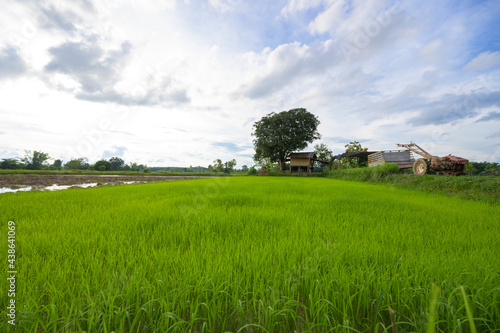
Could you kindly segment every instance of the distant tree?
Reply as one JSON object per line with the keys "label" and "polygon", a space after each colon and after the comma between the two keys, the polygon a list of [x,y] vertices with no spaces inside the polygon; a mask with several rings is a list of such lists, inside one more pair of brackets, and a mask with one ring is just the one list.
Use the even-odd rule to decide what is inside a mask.
{"label": "distant tree", "polygon": [[24,157],[20,160],[26,165],[26,169],[33,170],[39,170],[43,168],[44,164],[47,160],[51,159],[49,155],[45,153],[38,151],[26,151]]}
{"label": "distant tree", "polygon": [[86,158],[82,157],[80,158],[79,158],[71,160],[65,164],[64,168],[70,170],[85,170],[89,168],[89,163],[88,163]]}
{"label": "distant tree", "polygon": [[475,174],[481,174],[484,170],[488,163],[489,162],[470,162],[468,163],[472,164],[477,171],[476,170]]}
{"label": "distant tree", "polygon": [[59,159],[56,159],[53,164],[52,167],[55,169],[61,169],[62,167],[62,163],[63,161]]}
{"label": "distant tree", "polygon": [[465,165],[464,170],[465,173],[470,176],[476,173],[477,171],[477,170],[474,165],[474,164],[469,162]]}
{"label": "distant tree", "polygon": [[285,158],[289,153],[306,148],[308,143],[320,138],[320,134],[317,132],[317,128],[320,123],[317,117],[303,108],[298,108],[278,113],[271,113],[254,123],[254,132],[251,134],[257,138],[253,141],[255,149],[254,161],[260,162],[265,159],[269,159],[272,163],[277,162],[282,173],[285,168]]}
{"label": "distant tree", "polygon": [[98,161],[94,164],[94,169],[100,171],[110,171],[111,169],[111,163],[108,161],[103,159]]}
{"label": "distant tree", "polygon": [[4,158],[0,164],[0,169],[21,169],[22,167],[22,166],[17,159],[13,158]]}
{"label": "distant tree", "polygon": [[113,157],[108,160],[110,162],[111,166],[111,171],[117,171],[122,170],[125,164],[124,160],[119,157]]}
{"label": "distant tree", "polygon": [[[345,157],[347,158],[343,158],[341,162],[344,168],[355,168],[365,166],[367,166],[367,161],[362,161],[358,158],[350,158]],[[368,151],[368,148],[363,148],[359,142],[357,141],[353,141],[348,144],[345,145],[346,151],[344,152],[364,152]]]}
{"label": "distant tree", "polygon": [[235,159],[233,159],[233,160],[225,162],[223,168],[223,170],[224,172],[229,174],[229,173],[233,172],[234,168],[235,167],[237,163]]}
{"label": "distant tree", "polygon": [[130,171],[139,171],[138,165],[139,164],[135,162],[131,162],[130,165]]}
{"label": "distant tree", "polygon": [[[314,148],[318,159],[321,160],[330,162],[332,160],[333,156],[333,152],[329,149],[327,145],[323,143],[319,144],[316,144]],[[321,164],[317,162],[316,161],[316,166],[321,166]]]}
{"label": "distant tree", "polygon": [[498,163],[490,163],[485,167],[484,172],[487,173],[489,175],[499,175],[500,173],[500,167]]}
{"label": "distant tree", "polygon": [[241,169],[242,172],[248,172],[249,169],[247,165],[243,165]]}
{"label": "distant tree", "polygon": [[214,165],[213,164],[213,169],[218,172],[222,172],[224,167],[224,165],[222,161],[220,160],[222,159],[217,159],[213,161]]}
{"label": "distant tree", "polygon": [[256,175],[258,172],[255,166],[251,166],[248,171],[247,174],[248,175]]}

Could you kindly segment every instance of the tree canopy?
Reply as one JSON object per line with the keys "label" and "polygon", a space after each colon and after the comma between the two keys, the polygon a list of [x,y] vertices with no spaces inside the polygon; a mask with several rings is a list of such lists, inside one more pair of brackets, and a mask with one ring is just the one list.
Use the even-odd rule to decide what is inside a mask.
{"label": "tree canopy", "polygon": [[111,169],[111,163],[108,161],[104,159],[102,159],[98,161],[94,164],[94,169],[100,171],[110,171]]}
{"label": "tree canopy", "polygon": [[273,112],[254,123],[254,132],[251,134],[257,138],[254,141],[255,152],[254,159],[259,162],[266,160],[278,163],[281,171],[284,171],[285,159],[289,153],[306,148],[308,144],[321,137],[317,130],[317,128],[320,123],[316,116],[309,112],[304,108],[297,108],[277,113]]}
{"label": "tree canopy", "polygon": [[[316,155],[319,160],[331,162],[333,158],[333,152],[329,149],[327,145],[323,143],[319,144],[316,144],[314,148],[315,150]],[[315,162],[315,165],[320,168],[321,164],[317,162]]]}
{"label": "tree canopy", "polygon": [[79,158],[71,160],[64,165],[65,169],[74,170],[85,170],[89,168],[89,164],[87,160],[87,158],[82,157],[80,158]]}
{"label": "tree canopy", "polygon": [[235,159],[230,160],[223,163],[221,159],[217,159],[213,161],[214,165],[209,165],[209,170],[213,169],[214,170],[219,172],[230,173],[234,171],[234,167],[235,167],[237,163]]}
{"label": "tree canopy", "polygon": [[38,151],[26,151],[24,157],[20,160],[26,165],[26,169],[31,170],[41,170],[47,160],[51,159],[49,155],[45,153]]}
{"label": "tree canopy", "polygon": [[123,169],[124,165],[125,165],[125,161],[119,157],[113,157],[109,159],[109,164],[110,162],[111,166],[110,170],[113,171],[117,171]]}
{"label": "tree canopy", "polygon": [[[366,166],[368,165],[367,158],[362,159],[358,158],[343,158],[342,161],[343,166],[347,168],[354,168]],[[345,149],[346,154],[348,152],[364,152],[368,151],[368,148],[363,148],[361,144],[357,141],[353,141],[345,145],[346,151]]]}

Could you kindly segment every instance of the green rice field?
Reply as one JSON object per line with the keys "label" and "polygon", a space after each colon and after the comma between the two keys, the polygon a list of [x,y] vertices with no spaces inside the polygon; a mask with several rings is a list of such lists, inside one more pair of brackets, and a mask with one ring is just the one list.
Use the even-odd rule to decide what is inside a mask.
{"label": "green rice field", "polygon": [[[226,177],[219,178],[46,192],[29,192],[0,195],[1,253],[5,278],[0,279],[0,332],[94,332],[438,332],[500,332],[500,205],[398,188],[392,186],[322,178],[292,177]],[[8,267],[8,221],[15,222],[16,278],[15,288],[16,326],[9,324]]]}

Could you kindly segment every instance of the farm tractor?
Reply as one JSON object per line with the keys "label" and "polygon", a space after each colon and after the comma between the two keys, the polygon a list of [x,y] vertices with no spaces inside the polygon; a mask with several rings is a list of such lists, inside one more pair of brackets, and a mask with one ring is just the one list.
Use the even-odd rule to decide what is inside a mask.
{"label": "farm tractor", "polygon": [[410,144],[397,144],[397,145],[424,157],[416,160],[413,165],[413,172],[417,175],[423,175],[430,171],[442,172],[446,175],[459,175],[464,174],[464,167],[469,161],[463,158],[451,155],[448,155],[443,157],[433,156],[416,144],[411,142]]}

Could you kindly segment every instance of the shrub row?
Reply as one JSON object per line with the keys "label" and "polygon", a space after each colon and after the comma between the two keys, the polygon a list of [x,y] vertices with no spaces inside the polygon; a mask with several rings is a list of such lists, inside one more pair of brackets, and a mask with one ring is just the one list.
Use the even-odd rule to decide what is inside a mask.
{"label": "shrub row", "polygon": [[347,180],[390,184],[399,187],[424,191],[431,193],[440,193],[452,196],[457,196],[466,199],[473,200],[484,201],[494,204],[500,204],[500,178],[491,176],[455,176],[429,175],[419,176],[411,174],[402,174],[396,164],[387,164],[370,168],[364,168],[337,170],[329,172],[327,176],[331,178]]}

